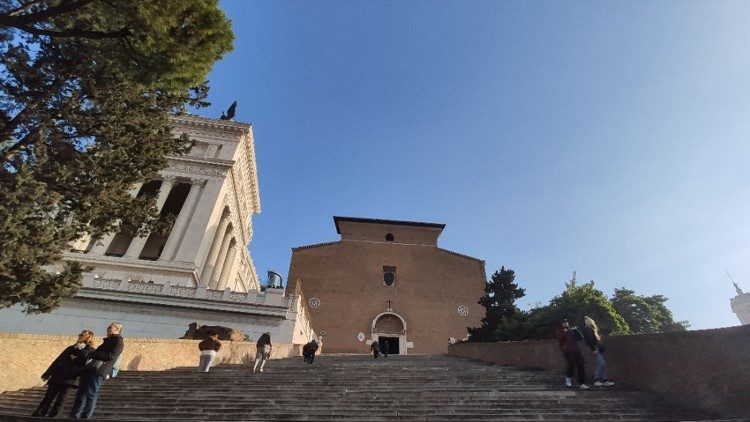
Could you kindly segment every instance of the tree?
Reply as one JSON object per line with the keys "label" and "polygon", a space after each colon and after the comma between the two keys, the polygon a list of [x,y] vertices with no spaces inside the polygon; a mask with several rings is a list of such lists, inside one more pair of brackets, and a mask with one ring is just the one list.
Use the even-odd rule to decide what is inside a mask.
{"label": "tree", "polygon": [[689,326],[688,321],[674,321],[671,311],[667,308],[665,303],[668,299],[664,295],[644,296],[636,295],[634,291],[625,288],[615,289],[611,302],[615,309],[625,320],[628,324],[633,334],[646,334],[664,332],[685,331]]}
{"label": "tree", "polygon": [[209,86],[203,82],[212,64],[232,48],[233,37],[229,22],[213,0],[151,2],[147,0],[53,0],[17,2],[0,0],[0,157],[0,251],[0,308],[24,302],[29,312],[49,312],[77,291],[83,267],[72,261],[50,272],[51,265],[59,263],[68,243],[87,233],[96,238],[117,229],[134,233],[168,230],[171,220],[157,214],[153,196],[131,197],[128,191],[134,183],[150,180],[167,165],[166,156],[183,154],[192,146],[188,138],[171,136],[169,117],[184,112],[185,105],[204,106]]}
{"label": "tree", "polygon": [[626,321],[617,313],[612,304],[603,292],[595,288],[594,281],[579,285],[574,277],[564,286],[566,287],[562,294],[554,297],[548,305],[535,308],[529,311],[528,321],[525,327],[524,338],[529,339],[541,339],[553,337],[555,330],[563,319],[567,319],[572,326],[583,324],[583,317],[588,316],[596,321],[601,333],[605,335],[615,335],[628,334],[630,330]]}
{"label": "tree", "polygon": [[504,341],[517,339],[517,335],[524,316],[522,311],[515,305],[515,301],[525,295],[525,290],[516,284],[514,271],[503,266],[499,271],[495,271],[485,286],[485,294],[478,302],[486,309],[486,315],[482,319],[482,326],[468,329],[471,341]]}

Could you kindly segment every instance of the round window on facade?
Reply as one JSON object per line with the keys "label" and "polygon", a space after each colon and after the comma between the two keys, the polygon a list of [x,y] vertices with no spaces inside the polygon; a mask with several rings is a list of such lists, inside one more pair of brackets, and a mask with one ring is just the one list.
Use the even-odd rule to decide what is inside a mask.
{"label": "round window on facade", "polygon": [[388,242],[393,242],[394,240],[394,235],[390,233],[388,233],[387,235],[386,233],[385,240]]}
{"label": "round window on facade", "polygon": [[383,276],[384,282],[387,286],[391,286],[394,284],[395,280],[395,274],[392,272],[385,272]]}

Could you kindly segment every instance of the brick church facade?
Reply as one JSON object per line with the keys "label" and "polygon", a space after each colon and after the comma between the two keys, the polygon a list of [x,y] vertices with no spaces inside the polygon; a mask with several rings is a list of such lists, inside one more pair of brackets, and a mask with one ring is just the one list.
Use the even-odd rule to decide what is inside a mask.
{"label": "brick church facade", "polygon": [[484,261],[437,247],[437,242],[445,224],[343,217],[334,217],[336,229],[342,238],[337,241],[293,248],[288,287],[296,285],[298,281],[309,308],[312,328],[319,334],[325,333],[324,348],[329,353],[367,353],[372,341],[388,342],[390,353],[411,354],[425,354],[446,353],[449,337],[461,339],[467,335],[467,327],[478,326],[485,311],[477,302],[482,295],[486,277]]}

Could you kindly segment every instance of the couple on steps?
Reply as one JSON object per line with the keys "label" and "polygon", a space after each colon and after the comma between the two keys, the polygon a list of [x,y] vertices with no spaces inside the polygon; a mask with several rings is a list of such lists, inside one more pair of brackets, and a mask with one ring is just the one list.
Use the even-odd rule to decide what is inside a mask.
{"label": "couple on steps", "polygon": [[585,382],[586,376],[584,358],[579,347],[579,342],[584,341],[591,351],[595,359],[594,385],[598,387],[615,385],[613,381],[607,379],[605,372],[606,362],[603,354],[605,350],[604,346],[600,345],[601,337],[598,327],[593,319],[584,316],[585,327],[583,335],[577,328],[571,328],[567,320],[563,320],[558,330],[557,335],[560,348],[563,352],[563,356],[567,362],[567,372],[565,381],[566,387],[572,387],[572,380],[575,370],[577,370],[580,384],[580,389],[587,389],[591,388]]}

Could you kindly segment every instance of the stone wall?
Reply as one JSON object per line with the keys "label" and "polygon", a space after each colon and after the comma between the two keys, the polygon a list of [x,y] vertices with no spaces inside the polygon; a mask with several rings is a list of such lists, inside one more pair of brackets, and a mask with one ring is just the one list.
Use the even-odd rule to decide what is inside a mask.
{"label": "stone wall", "polygon": [[[54,359],[68,346],[75,342],[76,336],[66,336],[8,333],[0,332],[0,366],[2,373],[0,380],[0,392],[15,390],[44,385],[40,377]],[[183,366],[199,366],[198,340],[180,340],[125,337],[125,347],[121,363],[122,370],[158,371]],[[252,361],[255,355],[255,342],[237,342],[223,341],[223,347],[218,353],[216,363],[246,363]],[[283,344],[274,344],[271,359],[276,359],[301,355],[301,345]],[[101,338],[96,337],[95,346],[101,345]]]}
{"label": "stone wall", "polygon": [[[606,339],[608,375],[621,386],[653,392],[667,401],[687,407],[699,407],[727,418],[750,417],[750,333],[750,325],[717,329],[647,335],[613,337]],[[454,356],[476,359],[503,365],[541,368],[563,372],[566,365],[555,340],[501,343],[461,343],[449,346],[448,353]],[[585,352],[589,380],[593,372],[593,360],[590,353]]]}

